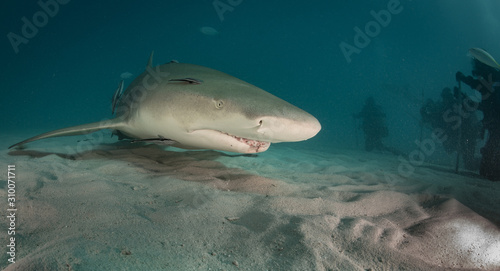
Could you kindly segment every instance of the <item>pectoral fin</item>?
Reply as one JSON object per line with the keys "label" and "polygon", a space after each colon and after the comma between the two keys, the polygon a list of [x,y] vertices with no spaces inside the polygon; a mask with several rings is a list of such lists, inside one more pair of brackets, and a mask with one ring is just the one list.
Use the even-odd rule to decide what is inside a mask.
{"label": "pectoral fin", "polygon": [[125,125],[121,120],[117,119],[108,120],[80,125],[56,130],[38,135],[15,144],[9,147],[9,149],[24,144],[41,139],[53,137],[66,136],[79,135],[86,134],[98,131],[104,129],[119,129]]}

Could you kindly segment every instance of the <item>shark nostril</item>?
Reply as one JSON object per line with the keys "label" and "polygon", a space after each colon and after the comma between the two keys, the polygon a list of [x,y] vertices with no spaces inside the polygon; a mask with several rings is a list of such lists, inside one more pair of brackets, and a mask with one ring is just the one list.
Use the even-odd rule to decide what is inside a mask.
{"label": "shark nostril", "polygon": [[259,122],[259,126],[262,126],[263,121],[261,119]]}

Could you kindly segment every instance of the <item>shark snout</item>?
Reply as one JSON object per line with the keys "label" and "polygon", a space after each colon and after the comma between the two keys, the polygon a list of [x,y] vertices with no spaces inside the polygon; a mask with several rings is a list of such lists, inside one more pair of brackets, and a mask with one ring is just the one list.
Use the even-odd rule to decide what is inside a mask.
{"label": "shark snout", "polygon": [[321,129],[321,125],[317,119],[311,115],[308,114],[307,116],[296,119],[277,117],[272,116],[259,118],[259,125],[257,132],[263,141],[264,140],[275,143],[282,142],[291,142],[307,140],[315,136]]}

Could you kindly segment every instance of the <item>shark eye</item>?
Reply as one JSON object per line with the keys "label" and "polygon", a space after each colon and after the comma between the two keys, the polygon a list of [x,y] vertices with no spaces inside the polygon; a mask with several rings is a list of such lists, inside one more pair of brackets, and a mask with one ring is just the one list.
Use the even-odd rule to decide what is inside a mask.
{"label": "shark eye", "polygon": [[221,109],[224,105],[224,104],[223,100],[219,100],[215,101],[215,106],[217,109]]}

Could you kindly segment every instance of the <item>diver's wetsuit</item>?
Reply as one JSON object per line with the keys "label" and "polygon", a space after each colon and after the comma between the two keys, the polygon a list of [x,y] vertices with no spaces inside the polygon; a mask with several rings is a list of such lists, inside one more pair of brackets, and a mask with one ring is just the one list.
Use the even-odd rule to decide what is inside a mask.
{"label": "diver's wetsuit", "polygon": [[370,97],[366,101],[365,105],[360,113],[354,115],[355,118],[362,118],[363,122],[362,127],[365,134],[365,151],[380,150],[388,150],[382,143],[382,138],[387,137],[388,135],[388,130],[385,124],[385,115],[379,106],[375,104],[374,98]]}
{"label": "diver's wetsuit", "polygon": [[455,122],[450,120],[455,119],[461,115],[455,108],[463,100],[465,95],[456,88],[453,94],[450,88],[443,88],[441,95],[441,100],[435,101],[428,99],[424,104],[420,110],[423,124],[429,124],[432,129],[443,129],[448,138],[442,142],[443,147],[446,152],[450,154],[456,151],[460,152],[465,168],[469,170],[477,170],[476,160],[474,156],[477,139],[479,135],[480,125],[475,114],[469,114],[466,118],[465,115],[461,118],[459,130]]}
{"label": "diver's wetsuit", "polygon": [[456,77],[457,81],[461,81],[468,85],[472,88],[478,90],[482,95],[482,100],[479,105],[478,109],[483,112],[484,117],[482,121],[484,130],[488,130],[488,138],[486,144],[481,150],[482,157],[479,174],[493,181],[500,181],[500,71],[486,65],[474,59],[474,69],[471,73],[479,79],[476,79],[471,76],[465,76],[462,72],[457,72]]}

